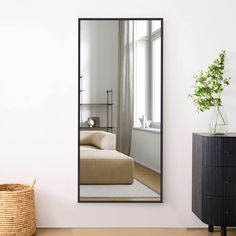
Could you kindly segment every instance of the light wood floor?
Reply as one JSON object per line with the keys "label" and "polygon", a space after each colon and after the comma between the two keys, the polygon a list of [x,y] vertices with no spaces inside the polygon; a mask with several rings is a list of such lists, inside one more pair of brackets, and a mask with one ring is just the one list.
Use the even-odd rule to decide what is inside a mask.
{"label": "light wood floor", "polygon": [[160,174],[135,162],[134,169],[134,176],[135,178],[143,183],[155,191],[159,193],[160,193],[160,184],[161,186],[160,179]]}
{"label": "light wood floor", "polygon": [[[220,236],[220,230],[216,228],[216,232],[212,233],[209,233],[207,229],[195,229],[173,228],[81,228],[79,229],[38,229],[36,235],[37,236],[159,236],[214,236]],[[230,236],[236,236],[236,230],[234,229],[228,229],[227,235]]]}
{"label": "light wood floor", "polygon": [[[160,174],[157,173],[152,170],[141,165],[135,162],[134,167],[134,178],[138,180],[150,188],[159,193],[160,193],[160,184],[161,186],[160,179]],[[126,201],[131,201],[135,202],[140,201],[158,201],[161,199],[157,198],[81,198],[81,201]]]}

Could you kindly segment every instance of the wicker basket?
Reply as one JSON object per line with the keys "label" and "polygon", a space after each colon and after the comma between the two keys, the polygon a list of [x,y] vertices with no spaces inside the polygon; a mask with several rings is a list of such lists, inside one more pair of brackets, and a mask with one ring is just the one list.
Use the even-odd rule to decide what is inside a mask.
{"label": "wicker basket", "polygon": [[0,185],[0,236],[31,236],[35,234],[36,228],[35,214],[34,193],[34,189],[33,189],[35,182],[32,186],[20,184],[4,184]]}

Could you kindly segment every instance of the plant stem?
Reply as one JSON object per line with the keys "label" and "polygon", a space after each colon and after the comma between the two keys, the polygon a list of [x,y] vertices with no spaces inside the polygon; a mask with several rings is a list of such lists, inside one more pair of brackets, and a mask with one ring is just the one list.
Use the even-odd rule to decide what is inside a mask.
{"label": "plant stem", "polygon": [[218,121],[219,107],[217,104],[217,112],[216,117],[216,121],[214,129],[214,134],[216,134],[216,129]]}
{"label": "plant stem", "polygon": [[[214,134],[216,134],[216,129],[218,122],[218,115],[220,115],[222,120],[225,126],[226,123],[220,109],[218,104],[217,103],[217,108],[216,121],[214,129]],[[218,97],[220,100],[220,93],[219,91]]]}
{"label": "plant stem", "polygon": [[219,108],[219,105],[218,107],[218,111],[221,117],[224,124],[226,124],[226,123],[222,114]]}
{"label": "plant stem", "polygon": [[[220,110],[219,105],[217,105],[217,108],[220,115],[224,124],[226,124],[226,123],[222,114]],[[220,98],[220,91],[219,93],[219,100]]]}

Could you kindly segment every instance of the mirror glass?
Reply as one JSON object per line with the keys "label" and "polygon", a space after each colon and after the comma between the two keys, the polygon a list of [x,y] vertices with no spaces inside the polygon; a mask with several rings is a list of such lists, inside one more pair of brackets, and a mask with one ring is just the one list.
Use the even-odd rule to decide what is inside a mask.
{"label": "mirror glass", "polygon": [[78,173],[79,179],[79,202],[162,202],[162,97],[163,19],[79,19],[79,88],[80,92],[79,101],[80,106],[79,123],[80,128],[79,137],[80,142],[79,155],[79,169]]}

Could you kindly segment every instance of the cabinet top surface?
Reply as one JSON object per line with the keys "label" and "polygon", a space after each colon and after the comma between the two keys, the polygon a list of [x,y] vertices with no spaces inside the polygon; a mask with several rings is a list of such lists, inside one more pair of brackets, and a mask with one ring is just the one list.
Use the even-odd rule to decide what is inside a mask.
{"label": "cabinet top surface", "polygon": [[192,133],[195,135],[203,136],[215,138],[215,137],[220,138],[235,137],[236,137],[236,133],[229,133],[222,135],[214,135],[209,133],[205,133],[203,132],[201,133]]}

